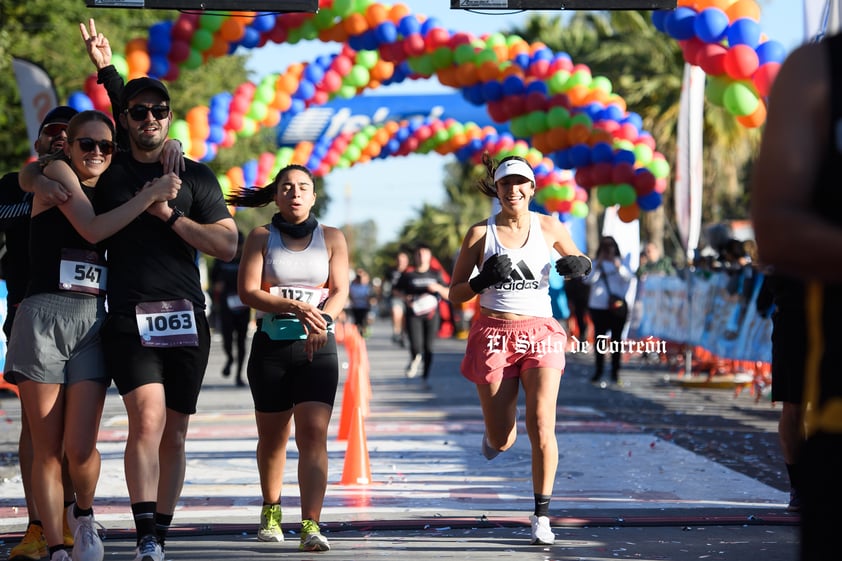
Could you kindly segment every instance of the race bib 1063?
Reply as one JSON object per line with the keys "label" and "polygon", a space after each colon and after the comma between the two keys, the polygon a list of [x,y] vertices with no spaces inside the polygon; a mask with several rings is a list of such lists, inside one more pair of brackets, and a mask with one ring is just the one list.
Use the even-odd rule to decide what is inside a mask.
{"label": "race bib 1063", "polygon": [[60,290],[100,295],[106,292],[107,270],[104,262],[96,252],[79,249],[62,248],[59,272],[59,286]]}
{"label": "race bib 1063", "polygon": [[136,307],[136,320],[142,346],[164,348],[169,347],[198,346],[198,336],[192,302],[186,300],[180,300],[139,303]]}

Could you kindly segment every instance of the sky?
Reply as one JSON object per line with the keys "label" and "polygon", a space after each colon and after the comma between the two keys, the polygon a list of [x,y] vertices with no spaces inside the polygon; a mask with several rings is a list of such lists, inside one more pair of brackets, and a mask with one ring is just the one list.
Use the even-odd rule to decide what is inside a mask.
{"label": "sky", "polygon": [[[374,220],[378,230],[378,245],[397,239],[403,224],[417,216],[417,211],[426,203],[437,206],[443,201],[444,191],[442,186],[444,165],[455,160],[454,156],[442,156],[434,154],[390,158],[331,172],[325,179],[326,189],[332,201],[321,221],[327,225],[340,227],[346,224]],[[480,13],[450,9],[450,0],[403,0],[413,13],[437,18],[451,31],[469,32],[477,36],[518,26],[530,14],[560,15],[559,11],[486,12]],[[252,80],[257,81],[266,74],[281,72],[292,62],[310,62],[320,55],[336,53],[337,46],[316,41],[289,45],[268,44],[263,48],[250,51],[248,67],[253,73]],[[798,0],[758,0],[761,10],[761,29],[771,38],[779,41],[790,50],[803,42],[804,29],[803,3]],[[365,95],[390,94],[448,93],[453,91],[432,78],[424,81],[406,81],[402,84],[371,91]],[[387,6],[398,2],[382,2]]]}

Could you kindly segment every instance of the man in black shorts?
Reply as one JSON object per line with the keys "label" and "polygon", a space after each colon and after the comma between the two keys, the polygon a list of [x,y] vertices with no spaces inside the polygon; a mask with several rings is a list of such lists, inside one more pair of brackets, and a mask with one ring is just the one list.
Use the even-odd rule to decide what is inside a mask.
{"label": "man in black shorts", "polygon": [[[214,173],[203,164],[186,159],[186,169],[180,174],[182,185],[176,200],[155,205],[105,242],[109,270],[108,287],[109,314],[101,330],[107,368],[124,400],[130,423],[125,455],[126,477],[137,534],[137,561],[164,561],[163,545],[183,484],[185,468],[185,439],[190,415],[194,414],[210,350],[210,334],[197,262],[199,252],[227,261],[234,258],[237,246],[237,228],[227,208]],[[121,205],[149,180],[164,175],[159,159],[172,119],[169,94],[162,82],[149,78],[138,78],[127,82],[123,93],[119,120],[129,134],[131,152],[115,154],[111,167],[101,178],[94,202],[98,214]]]}

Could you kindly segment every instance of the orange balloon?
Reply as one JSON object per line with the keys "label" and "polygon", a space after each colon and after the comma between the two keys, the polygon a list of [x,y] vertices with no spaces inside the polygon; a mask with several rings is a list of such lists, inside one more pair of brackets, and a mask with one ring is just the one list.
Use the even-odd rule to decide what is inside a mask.
{"label": "orange balloon", "polygon": [[369,71],[371,79],[381,83],[394,75],[394,63],[392,62],[379,59]]}
{"label": "orange balloon", "polygon": [[589,103],[596,102],[604,105],[607,104],[610,94],[606,92],[600,88],[592,88],[588,93],[585,99],[586,104]]}
{"label": "orange balloon", "polygon": [[383,4],[375,3],[368,6],[365,11],[365,17],[368,23],[369,27],[373,29],[388,19],[389,19],[389,11]]}
{"label": "orange balloon", "polygon": [[585,105],[588,96],[590,92],[589,88],[583,84],[577,84],[569,89],[566,93],[570,102],[574,106],[581,106]]}
{"label": "orange balloon", "polygon": [[729,18],[729,21],[733,22],[742,18],[747,18],[755,21],[759,21],[761,12],[759,5],[753,0],[738,0],[726,9],[725,11]]}
{"label": "orange balloon", "polygon": [[389,19],[395,24],[399,23],[401,19],[411,13],[410,9],[403,3],[398,3],[393,5],[389,11]]}
{"label": "orange balloon", "polygon": [[475,63],[471,62],[467,62],[459,65],[457,75],[460,85],[465,87],[472,86],[479,81],[478,69]]}
{"label": "orange balloon", "polygon": [[486,61],[481,63],[478,69],[478,77],[480,80],[485,82],[498,79],[499,73],[499,63],[492,61]]}
{"label": "orange balloon", "polygon": [[136,38],[132,39],[126,43],[125,51],[126,55],[127,55],[135,51],[139,51],[148,52],[148,44],[147,39],[143,38]]}
{"label": "orange balloon", "polygon": [[543,152],[550,152],[549,142],[548,144],[549,131],[543,131],[545,132],[536,133],[531,139],[532,146],[537,150]]}
{"label": "orange balloon", "polygon": [[541,150],[548,153],[554,151],[568,147],[567,140],[568,136],[567,131],[564,127],[555,127],[547,131],[547,139],[549,146],[549,150]]}
{"label": "orange balloon", "polygon": [[279,75],[276,81],[275,88],[276,86],[276,92],[282,92],[288,94],[293,94],[299,86],[300,81],[295,77],[286,72],[285,74]]}
{"label": "orange balloon", "polygon": [[737,121],[744,126],[748,128],[756,128],[760,126],[765,122],[767,114],[767,110],[765,102],[761,99],[755,111],[749,115],[736,117]]}
{"label": "orange balloon", "polygon": [[389,133],[390,137],[400,130],[402,125],[396,121],[389,121],[384,125],[384,129]]}
{"label": "orange balloon", "polygon": [[492,48],[499,63],[508,60],[509,50],[507,46],[502,44],[494,45]]}
{"label": "orange balloon", "polygon": [[150,66],[150,58],[147,52],[139,50],[136,50],[126,55],[126,60],[128,65],[129,73],[133,75],[145,75],[148,73]]}
{"label": "orange balloon", "polygon": [[212,44],[206,53],[210,57],[222,57],[227,55],[229,47],[227,42],[219,35],[214,35],[214,39]]}
{"label": "orange balloon", "polygon": [[366,17],[359,13],[353,13],[342,22],[342,25],[349,36],[360,35],[369,29],[369,25],[365,18]]}
{"label": "orange balloon", "polygon": [[640,214],[640,209],[636,203],[631,204],[633,205],[623,206],[618,209],[617,214],[621,221],[628,223],[633,221],[639,218]]}
{"label": "orange balloon", "polygon": [[336,24],[338,25],[333,25],[319,31],[318,34],[320,40],[327,43],[331,42],[342,43],[346,42],[348,38],[348,35],[345,29],[342,25]]}
{"label": "orange balloon", "polygon": [[217,32],[221,38],[230,43],[235,42],[241,39],[245,32],[245,24],[241,18],[231,17],[224,21]]}
{"label": "orange balloon", "polygon": [[437,74],[440,84],[451,87],[460,87],[460,84],[457,67],[445,67],[437,71]]}
{"label": "orange balloon", "polygon": [[522,54],[530,54],[530,48],[528,43],[523,40],[513,42],[509,47],[508,45],[508,56],[507,58],[511,60],[515,59],[517,55]]}
{"label": "orange balloon", "polygon": [[590,137],[590,128],[583,124],[575,124],[570,127],[568,131],[567,138],[570,145],[581,144],[587,143]]}
{"label": "orange balloon", "polygon": [[264,119],[260,122],[263,127],[271,128],[276,126],[279,124],[281,117],[281,111],[275,109],[269,108]]}
{"label": "orange balloon", "polygon": [[275,109],[281,112],[287,111],[291,105],[291,96],[285,92],[279,91],[275,91],[275,97],[268,107]]}

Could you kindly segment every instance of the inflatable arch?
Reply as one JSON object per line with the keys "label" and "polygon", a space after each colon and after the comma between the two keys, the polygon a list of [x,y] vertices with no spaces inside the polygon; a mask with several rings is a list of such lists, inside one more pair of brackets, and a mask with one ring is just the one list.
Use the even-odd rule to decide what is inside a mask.
{"label": "inflatable arch", "polygon": [[[375,159],[434,151],[454,155],[462,162],[477,162],[485,150],[497,157],[515,154],[528,158],[536,170],[536,202],[540,210],[559,213],[560,220],[587,215],[588,191],[593,191],[604,206],[619,205],[619,216],[628,222],[660,205],[670,168],[636,113],[630,112],[607,78],[592,75],[588,66],[574,63],[566,53],[554,53],[542,43],[530,44],[518,36],[493,33],[480,37],[448,30],[438,19],[412,14],[404,4],[385,5],[371,0],[321,0],[318,14],[229,13],[220,15],[183,13],[174,21],[159,22],[149,28],[148,37],[127,42],[124,56],[114,55],[114,64],[127,79],[147,74],[165,80],[177,80],[181,68],[196,69],[208,58],[228,55],[238,48],[256,49],[270,42],[293,44],[305,39],[340,44],[340,52],[289,66],[285,71],[213,96],[207,106],[194,107],[172,124],[171,135],[181,140],[188,155],[200,161],[212,161],[219,149],[232,146],[238,138],[252,136],[259,128],[277,126],[282,113],[294,114],[337,98],[349,98],[371,89],[408,80],[436,78],[444,85],[457,89],[468,102],[485,107],[494,123],[508,123],[510,134],[452,120],[418,119],[372,125],[357,131],[266,153],[219,176],[222,187],[266,184],[280,168],[290,163],[304,164],[322,177],[336,167],[349,167]],[[653,25],[680,43],[686,62],[701,66],[708,75],[707,100],[728,110],[746,127],[759,127],[765,120],[768,90],[787,51],[783,46],[762,36],[758,23],[760,11],[755,0],[679,0],[677,10],[653,13]],[[108,110],[108,97],[90,76],[83,91],[72,94],[68,103],[78,107]]]}

